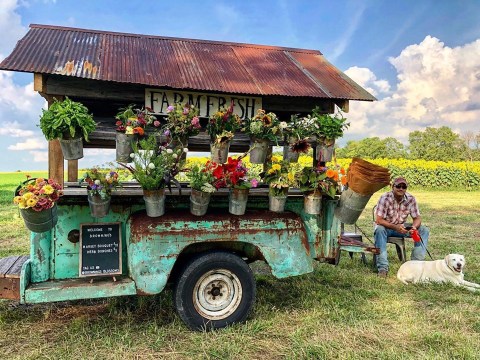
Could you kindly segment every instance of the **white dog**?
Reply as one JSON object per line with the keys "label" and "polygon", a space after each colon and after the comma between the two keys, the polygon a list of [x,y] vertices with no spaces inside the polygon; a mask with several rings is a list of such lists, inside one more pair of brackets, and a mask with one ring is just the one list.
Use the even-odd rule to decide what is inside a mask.
{"label": "white dog", "polygon": [[416,283],[424,283],[435,282],[446,283],[448,282],[458,286],[461,286],[471,291],[478,291],[475,289],[480,289],[480,285],[475,283],[469,282],[464,280],[463,269],[465,265],[465,259],[463,255],[455,254],[448,254],[443,260],[429,261],[408,261],[401,265],[397,273],[397,277],[403,284]]}

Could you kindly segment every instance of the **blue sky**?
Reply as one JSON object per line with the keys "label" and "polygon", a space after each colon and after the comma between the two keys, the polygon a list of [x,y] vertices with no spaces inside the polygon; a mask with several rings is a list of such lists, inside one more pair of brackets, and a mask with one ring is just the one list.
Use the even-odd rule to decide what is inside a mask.
{"label": "blue sky", "polygon": [[[403,142],[407,141],[409,132],[430,126],[437,127],[445,125],[462,134],[467,132],[480,133],[480,0],[393,1],[385,0],[318,1],[294,0],[182,1],[85,0],[81,2],[70,0],[1,0],[0,7],[0,60],[10,53],[18,40],[25,34],[30,23],[57,25],[111,31],[273,45],[320,50],[328,60],[374,94],[380,100],[374,103],[352,102],[347,117],[352,123],[342,142],[372,136],[393,136]],[[3,154],[0,171],[47,169],[46,142],[36,125],[44,103],[43,99],[33,91],[33,75],[0,71],[0,150]],[[79,167],[87,167],[113,159],[113,154],[87,148],[85,158],[80,160]]]}

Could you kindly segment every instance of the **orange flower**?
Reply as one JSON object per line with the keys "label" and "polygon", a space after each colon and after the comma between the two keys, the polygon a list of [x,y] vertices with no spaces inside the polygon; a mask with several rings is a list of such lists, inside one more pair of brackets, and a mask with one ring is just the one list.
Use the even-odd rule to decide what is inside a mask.
{"label": "orange flower", "polygon": [[329,168],[326,172],[326,176],[330,178],[334,178],[336,172],[334,170],[330,169]]}
{"label": "orange flower", "polygon": [[139,134],[141,136],[145,135],[144,134],[144,129],[141,127],[136,127],[132,130],[134,130],[134,133]]}
{"label": "orange flower", "polygon": [[347,183],[347,178],[346,177],[342,177],[341,180],[342,185],[346,185]]}
{"label": "orange flower", "polygon": [[337,171],[333,171],[335,172],[333,178],[334,180],[338,182],[339,180],[339,173]]}
{"label": "orange flower", "polygon": [[345,169],[342,167],[340,170],[340,174],[345,175],[346,173]]}

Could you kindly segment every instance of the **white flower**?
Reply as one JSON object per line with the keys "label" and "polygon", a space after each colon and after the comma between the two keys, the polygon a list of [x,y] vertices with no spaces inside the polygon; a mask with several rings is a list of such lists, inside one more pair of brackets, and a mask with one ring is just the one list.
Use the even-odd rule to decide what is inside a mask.
{"label": "white flower", "polygon": [[155,167],[156,166],[152,163],[149,163],[148,166],[149,169],[154,169]]}
{"label": "white flower", "polygon": [[135,155],[134,153],[130,153],[129,157],[130,155],[130,159],[131,157],[132,159],[136,156]]}
{"label": "white flower", "polygon": [[107,174],[105,178],[107,179],[105,180],[109,180],[111,178],[109,174]]}
{"label": "white flower", "polygon": [[169,154],[172,154],[173,152],[173,150],[172,149],[168,149],[165,151]]}
{"label": "white flower", "polygon": [[178,156],[177,154],[173,154],[172,156],[175,160],[176,158],[177,160]]}
{"label": "white flower", "polygon": [[100,185],[101,183],[101,181],[97,179],[97,180],[94,181],[95,185]]}
{"label": "white flower", "polygon": [[288,125],[285,121],[281,121],[283,122],[280,122],[279,126],[282,130],[288,127]]}
{"label": "white flower", "polygon": [[188,153],[189,149],[188,151],[188,148],[183,148],[183,152]]}

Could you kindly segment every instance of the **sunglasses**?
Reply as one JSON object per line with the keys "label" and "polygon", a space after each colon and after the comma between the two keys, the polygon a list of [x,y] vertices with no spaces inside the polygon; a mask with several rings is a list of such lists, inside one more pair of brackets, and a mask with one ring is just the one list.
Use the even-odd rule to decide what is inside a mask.
{"label": "sunglasses", "polygon": [[398,189],[407,189],[407,186],[403,184],[401,184],[393,186]]}

